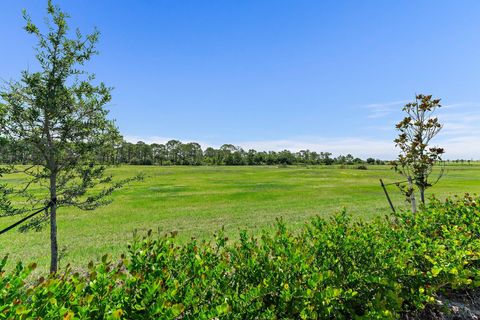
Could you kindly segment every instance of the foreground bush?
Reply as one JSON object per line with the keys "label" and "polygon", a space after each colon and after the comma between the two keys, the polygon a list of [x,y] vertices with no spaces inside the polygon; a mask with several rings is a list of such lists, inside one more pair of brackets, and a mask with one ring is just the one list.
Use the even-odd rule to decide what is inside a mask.
{"label": "foreground bush", "polygon": [[[129,247],[128,254],[116,262],[105,256],[99,264],[90,264],[85,274],[72,273],[68,268],[63,273],[28,283],[29,275],[34,265],[26,267],[18,264],[13,272],[0,272],[0,318],[87,319],[210,319],[214,318],[237,319],[349,319],[353,318],[378,319],[393,319],[408,311],[419,310],[435,300],[436,294],[448,290],[480,287],[480,210],[475,199],[468,196],[443,202],[433,199],[429,205],[415,216],[405,212],[394,218],[370,223],[352,222],[344,212],[327,221],[317,217],[306,224],[301,232],[292,234],[281,221],[273,233],[265,232],[260,239],[242,233],[238,242],[228,243],[222,233],[216,236],[214,243],[193,241],[185,245],[177,246],[173,237],[154,237],[150,235],[136,241]],[[0,264],[1,271],[7,262],[5,258]]]}

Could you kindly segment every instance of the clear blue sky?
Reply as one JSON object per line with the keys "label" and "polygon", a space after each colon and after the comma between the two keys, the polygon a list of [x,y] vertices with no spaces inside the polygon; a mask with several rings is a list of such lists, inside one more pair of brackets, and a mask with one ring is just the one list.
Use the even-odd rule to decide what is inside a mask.
{"label": "clear blue sky", "polygon": [[[86,66],[88,70],[96,73],[98,79],[115,88],[110,109],[122,133],[128,140],[161,141],[171,138],[217,146],[227,142],[262,149],[297,149],[305,148],[366,156],[390,157],[395,154],[392,141],[395,135],[393,124],[401,118],[401,105],[418,93],[429,93],[441,98],[446,106],[440,114],[446,125],[437,142],[445,146],[449,157],[480,158],[480,1],[247,1],[67,1],[55,1],[72,16],[71,23],[86,33],[96,26],[102,33],[99,45],[101,53]],[[41,23],[45,12],[45,1],[4,0],[0,2],[0,78],[6,80],[19,77],[19,72],[28,67],[35,69],[33,47],[34,39],[22,30],[21,10],[25,7],[35,21]]]}

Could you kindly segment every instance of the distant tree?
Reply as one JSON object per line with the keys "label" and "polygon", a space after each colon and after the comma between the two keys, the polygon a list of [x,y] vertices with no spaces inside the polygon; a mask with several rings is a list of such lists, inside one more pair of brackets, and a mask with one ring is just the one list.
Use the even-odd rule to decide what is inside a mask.
{"label": "distant tree", "polygon": [[316,153],[318,152],[312,151],[310,154],[310,163],[313,164],[319,164],[321,163],[320,158],[320,154]]}
{"label": "distant tree", "polygon": [[[69,38],[68,16],[49,1],[47,8],[48,16],[46,33],[42,33],[25,12],[24,16],[26,23],[25,31],[37,37],[36,56],[40,68],[39,72],[24,71],[20,81],[10,81],[0,93],[3,105],[0,115],[0,135],[10,141],[26,143],[37,156],[33,158],[32,165],[19,167],[12,165],[8,172],[21,172],[26,178],[25,184],[13,192],[16,197],[24,196],[30,208],[49,205],[48,215],[39,216],[26,225],[26,228],[38,228],[44,223],[50,223],[50,237],[51,255],[50,272],[56,272],[58,264],[57,222],[57,208],[71,206],[90,211],[109,202],[108,196],[117,188],[121,187],[122,183],[112,183],[110,177],[104,175],[105,167],[97,165],[97,156],[100,151],[108,150],[117,142],[121,142],[121,138],[113,122],[107,119],[107,111],[103,106],[111,100],[110,89],[102,83],[93,85],[94,76],[81,71],[81,67],[96,53],[95,45],[100,34],[96,31],[84,37],[78,29],[74,38]],[[26,207],[15,210],[17,214],[25,213]]]}
{"label": "distant tree", "polygon": [[227,165],[235,165],[235,161],[234,154],[238,149],[234,145],[230,144],[225,144],[220,147],[221,163]]}
{"label": "distant tree", "polygon": [[246,155],[246,159],[247,165],[257,165],[256,160],[257,151],[253,149],[249,149]]}
{"label": "distant tree", "polygon": [[211,165],[215,165],[219,164],[217,160],[218,158],[218,151],[211,147],[209,147],[205,149],[204,154],[204,162],[207,164]]}
{"label": "distant tree", "polygon": [[254,158],[257,165],[261,165],[266,164],[268,155],[267,152],[263,151],[256,153]]}
{"label": "distant tree", "polygon": [[355,159],[351,154],[347,154],[347,156],[345,156],[345,164],[350,165],[354,164],[355,160]]}
{"label": "distant tree", "polygon": [[180,141],[176,140],[171,140],[166,143],[166,148],[168,156],[169,161],[170,159],[171,164],[176,165],[180,164],[180,159],[181,147],[182,143]]}
{"label": "distant tree", "polygon": [[135,151],[136,157],[139,161],[138,165],[139,164],[144,165],[149,165],[153,164],[153,156],[152,149],[151,145],[147,144],[146,143],[142,141],[138,141],[135,146]]}
{"label": "distant tree", "polygon": [[278,160],[278,156],[277,152],[273,151],[269,151],[267,154],[266,159],[266,164],[270,165],[274,165],[279,163]]}
{"label": "distant tree", "polygon": [[295,159],[294,155],[291,152],[287,150],[282,150],[284,151],[279,152],[277,156],[277,160],[279,164],[287,165],[291,165],[294,163]]}
{"label": "distant tree", "polygon": [[396,125],[399,135],[395,140],[396,146],[400,149],[400,153],[396,161],[393,162],[393,168],[402,175],[409,181],[409,187],[404,191],[412,204],[412,211],[416,213],[416,206],[414,185],[418,188],[422,204],[425,204],[425,190],[430,187],[441,178],[443,171],[437,177],[433,183],[429,179],[435,165],[442,160],[441,158],[444,152],[443,148],[429,146],[432,139],[438,134],[442,127],[437,118],[433,116],[436,110],[441,107],[440,103],[440,99],[432,99],[432,95],[423,95],[421,94],[416,96],[415,101],[411,103],[406,104],[403,110],[406,114],[405,118]]}
{"label": "distant tree", "polygon": [[311,154],[310,150],[306,149],[308,150],[300,150],[296,155],[298,162],[302,163],[307,164],[311,163],[312,154]]}
{"label": "distant tree", "polygon": [[155,143],[151,145],[152,148],[153,160],[155,164],[163,165],[168,155],[167,156],[166,146],[162,144],[159,144]]}
{"label": "distant tree", "polygon": [[122,163],[129,163],[131,162],[133,157],[135,157],[134,146],[132,143],[128,142],[123,142],[122,145],[122,152],[121,150],[122,158]]}
{"label": "distant tree", "polygon": [[185,144],[182,145],[182,153],[183,163],[181,164],[188,165],[200,165],[202,164],[203,154],[200,144],[193,142]]}
{"label": "distant tree", "polygon": [[246,163],[246,154],[244,150],[240,147],[236,147],[236,151],[232,154],[233,158],[233,165],[245,165]]}
{"label": "distant tree", "polygon": [[373,158],[367,158],[366,161],[367,163],[372,165],[375,164],[375,159]]}
{"label": "distant tree", "polygon": [[328,165],[332,165],[335,161],[332,157],[331,159],[332,153],[326,152],[321,152],[320,155],[320,162],[323,164]]}
{"label": "distant tree", "polygon": [[345,156],[341,155],[338,156],[334,159],[335,163],[340,164],[347,164],[347,160]]}

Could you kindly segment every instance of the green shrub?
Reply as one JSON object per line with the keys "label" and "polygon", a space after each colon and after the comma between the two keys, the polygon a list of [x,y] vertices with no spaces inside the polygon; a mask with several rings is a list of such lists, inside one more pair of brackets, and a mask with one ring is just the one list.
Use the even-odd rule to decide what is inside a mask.
{"label": "green shrub", "polygon": [[344,211],[329,220],[316,218],[307,223],[300,233],[293,233],[279,220],[275,232],[264,232],[260,239],[242,232],[239,241],[229,243],[221,231],[212,242],[193,240],[184,245],[178,246],[173,236],[156,237],[149,234],[142,239],[138,238],[129,246],[128,254],[113,262],[107,255],[97,264],[90,263],[85,274],[72,273],[68,267],[62,273],[29,283],[29,274],[35,265],[25,267],[19,263],[11,273],[3,272],[7,259],[0,262],[0,318],[87,319],[215,319],[316,319],[396,319],[404,312],[421,309],[433,302],[436,295],[444,290],[480,287],[480,212],[476,197],[466,196],[441,202],[435,199],[415,216],[408,212],[369,223],[353,222]]}

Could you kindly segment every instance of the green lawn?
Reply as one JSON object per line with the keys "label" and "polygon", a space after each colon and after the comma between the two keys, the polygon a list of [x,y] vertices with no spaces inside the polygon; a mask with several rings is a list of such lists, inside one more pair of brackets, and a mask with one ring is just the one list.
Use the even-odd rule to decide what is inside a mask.
{"label": "green lawn", "polygon": [[[314,215],[328,216],[344,207],[354,216],[366,219],[387,214],[390,209],[377,179],[382,178],[387,182],[403,180],[387,166],[371,166],[366,170],[325,166],[305,167],[156,167],[123,166],[112,170],[117,178],[132,176],[139,172],[145,173],[146,179],[142,182],[135,182],[114,194],[114,203],[92,212],[84,212],[74,209],[59,210],[59,247],[66,249],[60,266],[70,262],[76,266],[83,267],[91,260],[97,259],[107,252],[115,256],[126,250],[126,245],[132,238],[133,230],[144,232],[149,229],[159,230],[163,233],[176,230],[180,241],[193,237],[202,238],[208,237],[223,226],[230,237],[236,237],[239,229],[247,229],[256,232],[271,226],[277,217],[282,217],[290,226],[298,226]],[[0,256],[10,252],[12,260],[37,261],[43,269],[49,265],[48,227],[41,232],[31,232],[23,234],[15,230],[0,236]],[[480,194],[480,164],[459,166],[450,165],[444,177],[430,192],[440,197],[467,192]],[[397,208],[406,207],[396,187],[392,185],[389,189]],[[0,218],[0,227],[4,227],[18,219]]]}

